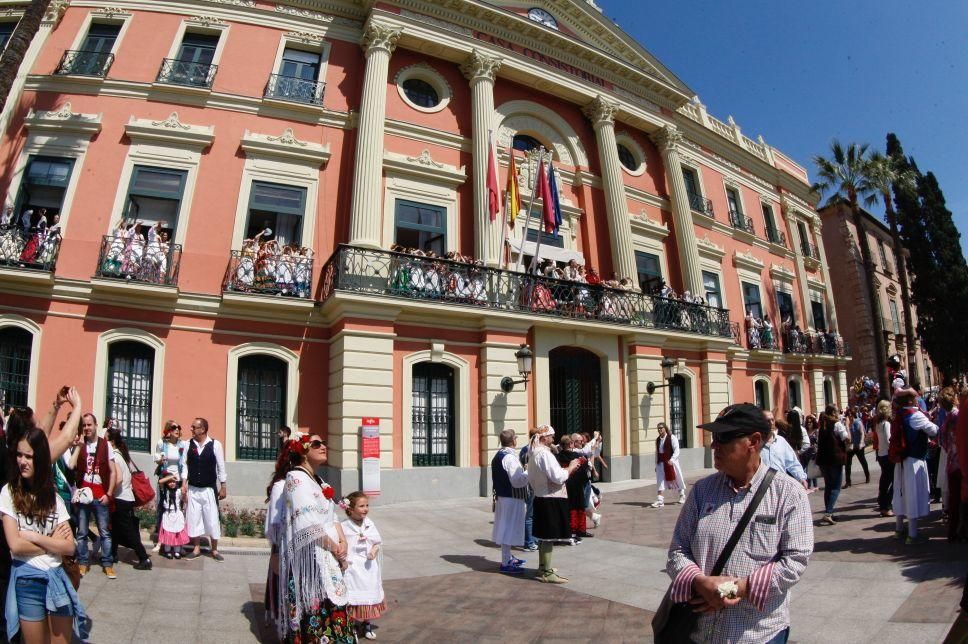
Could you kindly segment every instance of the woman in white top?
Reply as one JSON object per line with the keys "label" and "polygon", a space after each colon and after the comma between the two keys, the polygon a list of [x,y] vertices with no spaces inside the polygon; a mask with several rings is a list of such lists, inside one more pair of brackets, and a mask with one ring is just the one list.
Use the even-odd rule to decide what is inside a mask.
{"label": "woman in white top", "polygon": [[139,559],[133,567],[137,570],[151,570],[152,563],[141,541],[139,520],[134,512],[136,505],[131,483],[132,475],[132,465],[129,452],[120,429],[112,426],[106,433],[106,437],[114,452],[113,466],[115,470],[115,478],[117,482],[114,493],[114,509],[111,514],[112,536],[112,555],[115,562],[119,561],[117,551],[119,544],[133,550]]}
{"label": "woman in white top", "polygon": [[876,448],[876,458],[881,470],[879,482],[878,501],[878,507],[881,517],[895,516],[892,508],[894,468],[888,457],[891,430],[892,408],[890,401],[882,400],[876,406],[875,426]]}
{"label": "woman in white top", "polygon": [[533,535],[539,542],[539,566],[537,580],[546,583],[568,583],[568,579],[559,575],[551,565],[553,550],[553,542],[557,540],[569,540],[571,536],[568,499],[565,483],[573,472],[587,463],[587,459],[583,457],[572,460],[566,469],[561,467],[550,449],[555,437],[555,430],[549,425],[543,425],[538,428],[531,440],[527,469],[529,481],[535,495],[533,507]]}
{"label": "woman in white top", "polygon": [[264,532],[271,549],[267,578],[265,598],[266,615],[268,619],[274,621],[278,619],[279,577],[279,539],[283,524],[285,505],[284,492],[287,474],[303,460],[298,448],[295,452],[290,449],[299,443],[295,439],[285,442],[277,458],[274,472],[267,489],[267,505]]}

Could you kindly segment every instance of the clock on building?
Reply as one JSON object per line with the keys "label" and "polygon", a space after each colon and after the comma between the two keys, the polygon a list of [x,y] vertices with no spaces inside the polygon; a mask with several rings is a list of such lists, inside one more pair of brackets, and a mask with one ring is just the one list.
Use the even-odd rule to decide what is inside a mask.
{"label": "clock on building", "polygon": [[534,21],[554,29],[558,29],[557,23],[554,17],[549,13],[543,9],[539,8],[531,8],[528,13],[529,18]]}

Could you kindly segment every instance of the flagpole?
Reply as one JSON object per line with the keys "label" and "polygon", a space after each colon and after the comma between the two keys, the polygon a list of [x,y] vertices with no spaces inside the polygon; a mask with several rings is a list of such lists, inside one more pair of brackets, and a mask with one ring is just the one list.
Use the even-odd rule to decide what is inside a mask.
{"label": "flagpole", "polygon": [[533,206],[536,196],[537,175],[543,160],[544,152],[544,147],[538,149],[538,159],[536,165],[536,170],[533,174],[533,180],[531,186],[531,195],[527,211],[524,229],[522,234],[521,243],[519,250],[519,256],[516,263],[515,271],[520,272],[523,266],[524,246],[532,215]]}
{"label": "flagpole", "polygon": [[[543,234],[546,234],[545,228],[546,224],[542,218],[538,231],[535,254],[532,260],[532,263],[529,272],[535,275],[540,257],[540,249],[542,245]],[[551,168],[550,164],[551,158],[551,154],[549,154],[549,167],[547,171],[549,174],[549,184],[550,182],[550,176]],[[550,193],[546,198],[550,198]],[[540,172],[538,177],[540,180]]]}
{"label": "flagpole", "polygon": [[507,256],[509,260],[508,249],[508,220],[509,194],[505,190],[504,203],[504,210],[502,224],[502,231],[501,256],[499,260],[499,268],[505,269],[507,265],[505,258]]}

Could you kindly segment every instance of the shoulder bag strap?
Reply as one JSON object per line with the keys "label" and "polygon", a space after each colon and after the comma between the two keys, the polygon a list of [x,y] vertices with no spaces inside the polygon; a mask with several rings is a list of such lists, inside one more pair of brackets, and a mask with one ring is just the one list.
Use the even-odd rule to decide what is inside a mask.
{"label": "shoulder bag strap", "polygon": [[771,468],[767,471],[750,504],[747,508],[733,532],[730,538],[716,562],[710,576],[720,576],[734,549],[752,518],[762,499],[776,474],[776,470]]}

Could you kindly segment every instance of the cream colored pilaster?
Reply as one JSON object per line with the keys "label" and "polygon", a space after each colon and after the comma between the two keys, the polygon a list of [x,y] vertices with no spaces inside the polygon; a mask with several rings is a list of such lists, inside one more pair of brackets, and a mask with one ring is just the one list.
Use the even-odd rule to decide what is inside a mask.
{"label": "cream colored pilaster", "polygon": [[377,248],[381,246],[382,204],[382,171],[386,109],[386,97],[389,60],[402,31],[371,22],[365,28],[362,44],[366,60],[365,71],[357,132],[357,146],[355,157],[349,243],[362,246]]}
{"label": "cream colored pilaster", "polygon": [[825,298],[828,330],[833,331],[837,331],[838,327],[836,313],[836,309],[833,294],[833,288],[830,279],[830,275],[824,246],[822,242],[821,229],[822,224],[820,218],[815,218],[811,225],[814,237],[817,241],[817,247],[819,251],[822,273],[825,286]]}
{"label": "cream colored pilaster", "polygon": [[489,136],[493,127],[494,111],[494,83],[497,72],[501,65],[501,61],[483,54],[475,49],[468,60],[461,66],[461,70],[469,81],[472,93],[473,171],[473,188],[475,220],[475,256],[491,266],[498,266],[500,261],[501,225],[500,221],[491,222],[488,210],[487,171],[489,152]]}
{"label": "cream colored pilaster", "polygon": [[678,252],[680,260],[684,289],[696,294],[705,294],[702,280],[698,250],[691,212],[691,208],[682,171],[678,148],[683,136],[675,126],[665,126],[651,137],[660,149],[665,167],[667,177]]}
{"label": "cream colored pilaster", "polygon": [[842,368],[837,372],[837,380],[838,386],[835,394],[837,398],[836,403],[838,409],[842,409],[846,406],[848,399],[848,387],[846,370]]}
{"label": "cream colored pilaster", "polygon": [[[633,457],[655,453],[656,424],[667,419],[667,388],[656,389],[653,395],[649,395],[646,389],[648,382],[663,384],[663,376],[661,364],[662,356],[630,355],[628,359],[629,385],[630,452]],[[639,477],[651,475],[647,467],[639,473]]]}
{"label": "cream colored pilaster", "polygon": [[371,334],[357,334],[345,330],[331,345],[329,363],[328,424],[329,466],[341,469],[356,469],[360,468],[359,445],[360,426],[364,417],[376,417],[380,419],[381,441],[381,468],[393,468],[393,337],[376,337]]}
{"label": "cream colored pilaster", "polygon": [[498,341],[492,342],[486,341],[481,348],[479,387],[480,399],[480,457],[482,466],[487,466],[496,451],[500,448],[499,433],[505,429],[513,429],[518,437],[518,448],[522,447],[526,444],[528,435],[528,398],[535,381],[529,382],[527,391],[522,384],[517,384],[511,392],[506,394],[501,390],[500,382],[503,377],[510,376],[516,380],[520,378],[514,353],[518,350],[518,345]]}
{"label": "cream colored pilaster", "polygon": [[606,211],[608,216],[613,266],[620,278],[629,278],[638,288],[637,272],[629,213],[615,135],[614,115],[618,106],[600,95],[584,108],[584,113],[591,121],[595,130],[600,163],[602,168],[603,187],[606,201]]}
{"label": "cream colored pilaster", "polygon": [[701,382],[702,386],[703,410],[703,423],[714,421],[723,408],[729,405],[729,386],[726,360],[712,359],[707,359],[703,361]]}
{"label": "cream colored pilaster", "polygon": [[811,382],[810,387],[812,408],[815,410],[823,410],[825,406],[824,399],[824,374],[822,369],[813,368],[810,373]]}

